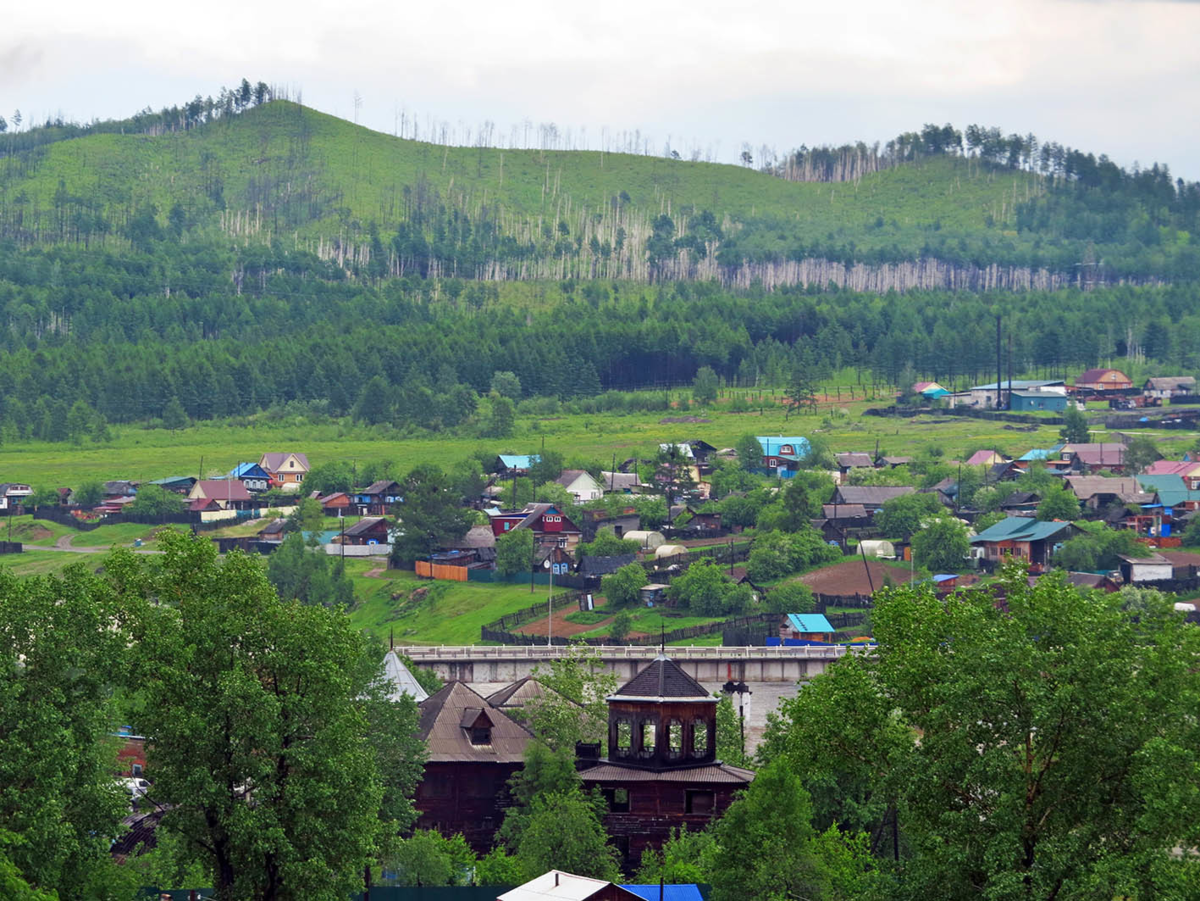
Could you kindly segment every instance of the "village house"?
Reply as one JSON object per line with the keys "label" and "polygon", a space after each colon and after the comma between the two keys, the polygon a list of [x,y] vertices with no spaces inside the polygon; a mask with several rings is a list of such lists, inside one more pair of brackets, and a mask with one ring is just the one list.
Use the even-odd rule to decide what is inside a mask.
{"label": "village house", "polygon": [[188,476],[174,476],[153,480],[149,483],[157,486],[167,491],[187,497],[198,480],[196,477]]}
{"label": "village house", "polygon": [[1119,569],[1125,582],[1130,583],[1168,581],[1173,578],[1173,564],[1169,559],[1155,553],[1144,557],[1135,557],[1123,555],[1119,555]]}
{"label": "village house", "polygon": [[839,475],[844,479],[853,469],[861,469],[874,468],[874,462],[870,454],[857,452],[836,453],[835,458],[838,468]]}
{"label": "village house", "polygon": [[32,496],[33,490],[29,485],[21,483],[5,483],[0,485],[0,511],[9,512],[19,505],[23,505],[26,498]]}
{"label": "village house", "polygon": [[1095,391],[1112,391],[1129,389],[1133,387],[1132,380],[1120,370],[1099,368],[1085,371],[1075,379],[1074,387],[1076,391],[1082,390]]}
{"label": "village house", "polygon": [[575,499],[575,503],[582,503],[603,497],[604,489],[602,485],[585,470],[565,470],[554,481],[565,488]]}
{"label": "village house", "polygon": [[754,778],[753,772],[724,764],[716,759],[716,699],[664,653],[608,698],[608,758],[602,759],[582,757],[578,762],[585,789],[599,788],[608,806],[603,821],[627,868],[641,859],[644,848],[660,848],[673,829],[701,830],[728,808],[736,791],[746,787]]}
{"label": "village house", "polygon": [[982,549],[984,559],[993,563],[999,563],[1011,557],[1026,560],[1032,565],[1043,568],[1065,541],[1079,533],[1079,529],[1070,522],[1042,522],[1026,517],[1008,517],[971,538],[971,545]]}
{"label": "village house", "polygon": [[387,520],[383,517],[364,517],[344,530],[340,537],[342,544],[359,546],[370,545],[390,545],[389,525]]}
{"label": "village house", "polygon": [[640,478],[637,472],[601,471],[601,485],[605,493],[618,493],[631,494],[636,493],[641,486]]}
{"label": "village house", "polygon": [[341,518],[351,514],[352,498],[346,492],[335,492],[323,496],[314,491],[311,496],[319,502],[325,515]]}
{"label": "village house", "polygon": [[103,483],[103,494],[105,498],[111,498],[132,497],[136,495],[137,491],[137,483],[127,480],[110,480]]}
{"label": "village house", "polygon": [[427,749],[424,777],[418,787],[414,804],[419,813],[417,828],[435,829],[448,837],[460,832],[475,851],[482,854],[489,850],[508,803],[508,779],[523,766],[525,749],[532,737],[528,731],[462,682],[452,681],[419,704],[420,714],[419,735]]}
{"label": "village house", "polygon": [[266,492],[270,487],[272,476],[260,464],[252,462],[243,462],[238,464],[229,473],[227,477],[241,481],[248,491],[252,493]]}
{"label": "village house", "polygon": [[1008,396],[1008,409],[1017,412],[1034,412],[1039,411],[1062,412],[1068,408],[1069,400],[1065,395],[1052,391],[1035,389],[1021,390],[1014,389]]}
{"label": "village house", "polygon": [[391,508],[401,500],[401,485],[393,480],[386,479],[376,481],[369,486],[353,493],[353,505],[360,516],[386,516],[391,512]]}
{"label": "village house", "polygon": [[286,492],[298,491],[310,468],[306,455],[302,453],[286,452],[271,452],[263,454],[259,461],[259,466],[269,474],[272,486],[277,487]]}
{"label": "village house", "polygon": [[916,489],[911,486],[852,486],[844,485],[837,487],[829,503],[840,506],[860,506],[868,513],[873,514],[882,508],[883,504],[896,497],[916,493]]}
{"label": "village house", "polygon": [[499,513],[489,517],[493,533],[497,537],[509,532],[521,529],[532,529],[536,543],[543,544],[552,543],[569,551],[573,551],[580,541],[582,533],[572,520],[561,512],[555,505],[546,503],[534,503],[526,506],[523,510],[513,513]]}
{"label": "village house", "polygon": [[523,455],[499,454],[493,465],[493,471],[502,478],[510,478],[528,475],[531,466],[535,463],[540,462],[540,455]]}
{"label": "village house", "polygon": [[811,641],[829,643],[833,641],[835,631],[824,614],[784,614],[780,629],[780,638],[785,640],[804,641]]}
{"label": "village house", "polygon": [[1084,444],[1065,444],[1061,450],[1061,460],[1067,464],[1067,470],[1074,473],[1093,473],[1105,470],[1118,473],[1123,471],[1126,447],[1122,442],[1101,442]]}
{"label": "village house", "polygon": [[1145,469],[1144,474],[1153,476],[1164,475],[1178,475],[1183,481],[1186,487],[1191,490],[1200,489],[1200,462],[1188,461],[1180,461],[1160,460],[1153,463]]}
{"label": "village house", "polygon": [[585,580],[585,586],[592,589],[599,588],[603,577],[614,573],[619,569],[636,561],[636,554],[625,554],[609,556],[586,556],[580,559],[576,567],[576,573]]}
{"label": "village house", "polygon": [[1009,404],[1008,400],[1010,391],[1039,391],[1067,395],[1067,389],[1064,380],[1025,380],[1014,379],[1001,381],[998,386],[995,382],[970,387],[966,392],[949,396],[947,400],[951,407],[962,405],[984,408],[997,408],[997,393],[1000,397],[1000,409],[1007,408]]}
{"label": "village house", "polygon": [[894,455],[879,455],[875,461],[875,467],[879,469],[893,469],[902,466],[909,465],[913,460],[912,456]]}
{"label": "village house", "polygon": [[1100,476],[1066,475],[1063,482],[1087,511],[1099,512],[1114,504],[1136,504],[1151,503],[1153,494],[1143,490],[1136,479],[1131,477],[1109,478]]}
{"label": "village house", "polygon": [[[188,500],[204,502],[206,507],[214,504],[218,510],[241,510],[253,508],[256,502],[242,482],[236,479],[206,479],[197,481],[188,496]],[[195,502],[191,507],[196,508]]]}
{"label": "village house", "polygon": [[951,392],[936,382],[923,381],[915,383],[911,389],[911,393],[921,395],[923,399],[932,401],[949,395]]}
{"label": "village house", "polygon": [[638,531],[640,524],[640,517],[635,507],[631,506],[610,513],[604,510],[583,509],[572,512],[577,517],[582,531],[582,541],[589,542],[594,540],[597,532],[602,528],[610,528],[616,537],[622,537],[626,532]]}
{"label": "village house", "polygon": [[1160,401],[1182,396],[1187,396],[1195,393],[1196,379],[1190,376],[1176,376],[1149,378],[1144,385],[1143,394],[1144,398]]}
{"label": "village house", "polygon": [[762,457],[761,466],[766,470],[768,475],[783,478],[790,478],[799,470],[810,449],[809,441],[804,437],[760,436],[756,438],[762,449]]}

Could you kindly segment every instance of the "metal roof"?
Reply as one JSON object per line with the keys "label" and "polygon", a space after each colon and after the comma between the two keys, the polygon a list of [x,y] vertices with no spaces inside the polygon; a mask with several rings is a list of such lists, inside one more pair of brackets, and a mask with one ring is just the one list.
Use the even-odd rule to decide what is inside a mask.
{"label": "metal roof", "polygon": [[498,896],[497,901],[544,901],[549,898],[558,901],[586,901],[605,892],[610,886],[618,889],[614,894],[617,898],[641,901],[641,897],[619,886],[602,880],[578,876],[558,870],[552,870],[505,893]]}
{"label": "metal roof", "polygon": [[394,701],[398,701],[404,695],[408,695],[418,702],[426,700],[429,696],[428,692],[424,689],[394,651],[389,651],[384,658],[384,678],[390,687],[389,698]]}
{"label": "metal roof", "polygon": [[642,699],[691,699],[712,700],[711,695],[694,679],[682,670],[680,666],[664,654],[659,654],[646,668],[642,670],[632,679],[616,690],[611,697]]}
{"label": "metal roof", "polygon": [[1045,522],[1026,517],[1007,517],[972,538],[971,543],[982,543],[1015,540],[1020,541],[1035,541],[1048,539],[1075,528],[1070,522],[1055,521]]}
{"label": "metal roof", "polygon": [[[501,710],[493,707],[481,696],[464,683],[452,681],[420,704],[420,717],[419,736],[426,742],[429,762],[523,763],[525,748],[533,736]],[[477,711],[486,709],[492,725],[489,744],[473,745],[468,734],[461,724],[468,708]]]}
{"label": "metal roof", "polygon": [[801,632],[831,632],[835,631],[827,619],[823,614],[788,614],[788,619],[794,630]]}
{"label": "metal roof", "polygon": [[697,884],[663,885],[653,884],[655,885],[622,885],[623,888],[635,894],[644,901],[703,901],[703,897]]}
{"label": "metal roof", "polygon": [[606,762],[580,772],[580,778],[586,783],[611,782],[670,782],[706,785],[721,784],[747,784],[752,781],[755,775],[753,771],[721,763],[708,764],[692,767],[674,767],[662,770],[654,770],[623,766]]}
{"label": "metal roof", "polygon": [[528,469],[535,462],[540,462],[540,455],[513,455],[499,454],[499,459],[504,466],[509,469]]}

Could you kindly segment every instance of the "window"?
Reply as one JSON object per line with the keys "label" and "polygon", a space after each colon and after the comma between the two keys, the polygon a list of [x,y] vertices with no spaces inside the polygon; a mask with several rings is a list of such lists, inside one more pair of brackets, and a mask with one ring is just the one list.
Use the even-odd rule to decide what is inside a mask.
{"label": "window", "polygon": [[678,758],[682,756],[683,750],[683,724],[677,720],[670,720],[668,723],[668,756],[672,758]]}
{"label": "window", "polygon": [[612,789],[605,789],[603,793],[606,799],[608,806],[610,812],[629,812],[630,808],[630,803],[628,790],[624,788],[614,788]]}
{"label": "window", "polygon": [[138,777],[142,776],[143,772],[142,765],[137,763],[133,763],[131,767],[131,773],[133,777]]}
{"label": "window", "polygon": [[444,774],[427,775],[420,785],[418,792],[421,797],[428,798],[450,798],[453,794],[453,784],[451,778]]}
{"label": "window", "polygon": [[640,724],[641,732],[641,750],[644,755],[651,755],[655,752],[656,738],[656,725],[651,722],[643,722]]}
{"label": "window", "polygon": [[702,719],[695,719],[692,725],[693,730],[692,755],[696,757],[703,757],[708,753],[709,749],[708,723]]}
{"label": "window", "polygon": [[503,525],[504,531],[508,531],[510,528],[511,523],[505,522]]}
{"label": "window", "polygon": [[485,745],[490,744],[490,735],[491,729],[488,727],[475,727],[470,730],[470,742],[474,745]]}
{"label": "window", "polygon": [[618,751],[628,753],[632,747],[632,724],[627,720],[618,720],[616,724],[616,744]]}
{"label": "window", "polygon": [[715,807],[715,792],[703,790],[686,790],[686,814],[713,814]]}

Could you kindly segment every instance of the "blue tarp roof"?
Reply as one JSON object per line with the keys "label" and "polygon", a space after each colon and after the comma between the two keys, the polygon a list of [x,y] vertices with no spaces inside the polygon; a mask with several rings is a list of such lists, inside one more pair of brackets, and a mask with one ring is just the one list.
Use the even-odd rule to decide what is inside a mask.
{"label": "blue tarp roof", "polygon": [[1052,457],[1057,458],[1060,454],[1063,444],[1058,444],[1046,449],[1031,449],[1017,459],[1023,462],[1046,460]]}
{"label": "blue tarp roof", "polygon": [[703,901],[703,897],[697,885],[693,884],[673,885],[656,885],[622,885],[621,887],[648,901],[659,901],[661,889],[663,901]]}
{"label": "blue tarp roof", "polygon": [[506,468],[513,469],[528,469],[535,462],[540,461],[540,455],[512,455],[500,454],[499,458]]}
{"label": "blue tarp roof", "polygon": [[821,614],[788,614],[789,621],[795,630],[801,632],[834,632],[833,628],[825,616]]}

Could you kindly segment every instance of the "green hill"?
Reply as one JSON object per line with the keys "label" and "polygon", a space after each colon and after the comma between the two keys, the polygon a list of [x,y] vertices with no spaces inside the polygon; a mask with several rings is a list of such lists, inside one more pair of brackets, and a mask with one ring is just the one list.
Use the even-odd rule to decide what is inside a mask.
{"label": "green hill", "polygon": [[1020,205],[1034,202],[1046,191],[1043,178],[956,157],[933,156],[844,183],[794,183],[747,168],[624,154],[448,147],[390,137],[281,99],[193,129],[156,135],[103,133],[73,138],[0,158],[0,236],[22,244],[64,242],[119,248],[142,245],[159,230],[192,239],[278,242],[354,265],[383,248],[388,272],[498,277],[732,277],[740,266],[814,259],[877,264],[936,258],[958,265],[1072,268],[1082,255],[1077,243],[1015,229]]}

